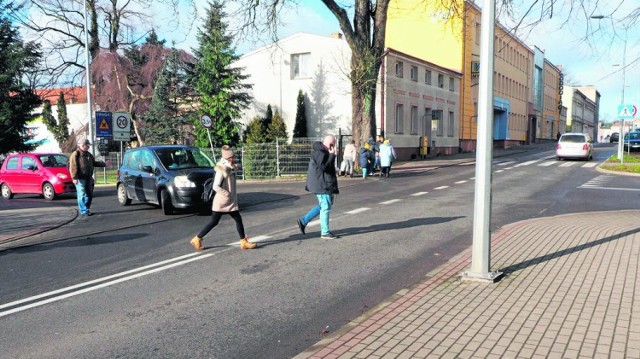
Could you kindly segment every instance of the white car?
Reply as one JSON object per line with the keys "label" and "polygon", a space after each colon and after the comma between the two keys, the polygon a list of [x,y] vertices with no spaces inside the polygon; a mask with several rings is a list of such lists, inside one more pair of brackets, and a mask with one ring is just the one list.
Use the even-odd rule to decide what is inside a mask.
{"label": "white car", "polygon": [[556,151],[556,159],[560,160],[568,158],[590,160],[593,156],[593,142],[591,138],[588,134],[580,133],[565,133],[560,138],[557,144]]}

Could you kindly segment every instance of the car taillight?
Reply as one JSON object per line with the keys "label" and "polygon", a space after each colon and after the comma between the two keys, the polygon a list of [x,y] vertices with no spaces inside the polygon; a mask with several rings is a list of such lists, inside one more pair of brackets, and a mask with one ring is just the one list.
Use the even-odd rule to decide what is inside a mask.
{"label": "car taillight", "polygon": [[559,150],[561,149],[561,146],[558,142],[556,149]]}
{"label": "car taillight", "polygon": [[583,150],[588,150],[589,147],[588,144],[584,144],[583,146]]}

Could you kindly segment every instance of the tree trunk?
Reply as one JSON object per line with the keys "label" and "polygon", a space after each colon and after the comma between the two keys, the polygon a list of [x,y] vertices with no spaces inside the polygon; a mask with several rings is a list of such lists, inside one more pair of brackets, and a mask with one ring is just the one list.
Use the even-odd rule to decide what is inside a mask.
{"label": "tree trunk", "polygon": [[352,85],[352,134],[357,146],[361,146],[371,137],[375,137],[376,133],[375,101],[376,95],[376,86],[364,86]]}

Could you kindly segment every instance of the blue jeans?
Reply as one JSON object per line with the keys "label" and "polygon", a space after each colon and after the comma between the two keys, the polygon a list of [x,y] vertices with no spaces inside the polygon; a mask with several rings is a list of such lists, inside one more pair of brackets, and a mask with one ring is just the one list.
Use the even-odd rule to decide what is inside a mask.
{"label": "blue jeans", "polygon": [[92,195],[91,180],[79,179],[75,185],[77,193],[77,200],[80,212],[83,215],[88,213],[91,205],[92,199]]}
{"label": "blue jeans", "polygon": [[331,208],[334,200],[333,195],[329,194],[316,194],[319,204],[311,209],[307,214],[300,219],[301,223],[305,226],[316,217],[320,215],[321,236],[330,233],[329,223]]}

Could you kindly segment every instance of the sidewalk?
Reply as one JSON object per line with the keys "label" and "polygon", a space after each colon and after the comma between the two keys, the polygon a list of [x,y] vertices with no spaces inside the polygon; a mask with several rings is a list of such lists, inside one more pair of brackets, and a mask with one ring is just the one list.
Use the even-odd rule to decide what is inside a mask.
{"label": "sidewalk", "polygon": [[492,270],[502,271],[506,275],[500,282],[493,284],[460,281],[458,275],[470,266],[471,248],[455,257],[446,264],[427,275],[424,281],[413,288],[402,291],[300,354],[295,358],[640,358],[640,229],[638,225],[639,210],[573,214],[522,221],[504,227],[492,235]]}

